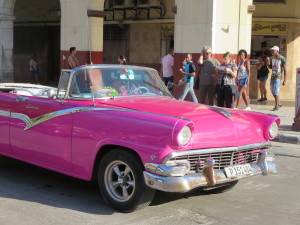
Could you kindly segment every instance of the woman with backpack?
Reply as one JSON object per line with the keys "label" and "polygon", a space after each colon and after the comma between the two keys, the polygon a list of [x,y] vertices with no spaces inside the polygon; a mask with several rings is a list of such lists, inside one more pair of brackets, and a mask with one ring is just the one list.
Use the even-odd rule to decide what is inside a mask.
{"label": "woman with backpack", "polygon": [[238,107],[242,97],[244,101],[246,105],[245,111],[246,110],[251,110],[247,96],[246,91],[247,86],[249,85],[250,75],[250,63],[247,59],[247,51],[243,49],[238,52],[240,61],[238,67],[238,85],[239,97],[237,101],[236,108],[238,108]]}

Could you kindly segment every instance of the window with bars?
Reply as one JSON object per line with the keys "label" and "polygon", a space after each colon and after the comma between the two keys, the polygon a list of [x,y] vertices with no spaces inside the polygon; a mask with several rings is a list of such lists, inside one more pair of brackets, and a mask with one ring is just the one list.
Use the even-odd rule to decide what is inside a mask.
{"label": "window with bars", "polygon": [[127,27],[124,25],[121,26],[117,25],[105,25],[104,28],[104,40],[116,41],[125,40],[126,38],[126,33]]}

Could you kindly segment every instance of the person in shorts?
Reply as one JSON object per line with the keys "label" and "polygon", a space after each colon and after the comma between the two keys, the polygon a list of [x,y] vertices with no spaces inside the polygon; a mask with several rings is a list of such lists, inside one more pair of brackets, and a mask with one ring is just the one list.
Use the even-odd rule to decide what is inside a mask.
{"label": "person in shorts", "polygon": [[273,94],[275,101],[275,106],[272,111],[274,111],[278,110],[282,105],[280,104],[279,97],[281,83],[282,75],[283,72],[284,78],[282,84],[282,86],[286,85],[286,60],[279,52],[279,47],[274,45],[271,49],[272,56],[270,62],[269,68],[272,69],[271,81],[270,85],[272,94]]}
{"label": "person in shorts", "polygon": [[269,70],[268,66],[266,66],[270,64],[270,59],[268,56],[264,55],[260,55],[258,58],[259,60],[259,64],[257,64],[257,78],[259,81],[259,86],[261,98],[257,100],[259,101],[257,102],[262,102],[267,101],[267,95],[266,82],[268,78]]}
{"label": "person in shorts", "polygon": [[247,59],[247,51],[242,49],[243,50],[240,50],[238,54],[240,61],[238,67],[238,85],[239,97],[237,101],[236,108],[238,108],[241,99],[242,97],[244,101],[246,105],[245,111],[246,110],[251,110],[247,96],[246,91],[247,86],[248,88],[250,77],[250,63]]}

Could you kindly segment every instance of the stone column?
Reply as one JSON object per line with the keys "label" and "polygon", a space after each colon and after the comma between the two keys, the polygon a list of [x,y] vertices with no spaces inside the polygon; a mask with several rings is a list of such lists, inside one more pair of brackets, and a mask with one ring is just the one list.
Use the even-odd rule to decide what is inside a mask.
{"label": "stone column", "polygon": [[14,82],[13,73],[13,22],[15,18],[14,16],[6,15],[1,14],[3,15],[0,15],[0,82]]}
{"label": "stone column", "polygon": [[187,53],[192,53],[194,63],[196,63],[198,59],[203,46],[210,45],[212,48],[213,57],[218,59],[221,62],[223,54],[228,51],[232,54],[234,59],[236,59],[239,49],[245,49],[250,54],[251,38],[251,30],[252,14],[248,12],[248,6],[252,4],[252,0],[191,0],[187,1],[181,0],[175,0],[177,13],[175,15],[175,62],[174,71],[175,81],[178,81],[181,77],[178,69],[182,67],[182,61],[184,60]]}
{"label": "stone column", "polygon": [[77,56],[79,60],[81,65],[90,64],[97,64],[102,63],[103,41],[103,16],[104,16],[102,11],[104,7],[104,0],[87,0],[89,1],[75,0],[70,1],[66,0],[61,0],[61,13],[62,11],[61,20],[61,68],[68,68],[67,58],[69,55],[69,48],[73,46],[77,48]]}
{"label": "stone column", "polygon": [[179,63],[183,60],[186,53],[193,53],[195,62],[198,58],[200,53],[204,45],[210,45],[212,48],[213,56],[220,60],[223,54],[228,51],[236,57],[239,49],[246,49],[250,54],[251,38],[251,32],[252,14],[248,12],[248,6],[252,4],[252,0],[192,0],[186,1],[180,0],[176,0],[177,12],[175,16],[175,59]]}

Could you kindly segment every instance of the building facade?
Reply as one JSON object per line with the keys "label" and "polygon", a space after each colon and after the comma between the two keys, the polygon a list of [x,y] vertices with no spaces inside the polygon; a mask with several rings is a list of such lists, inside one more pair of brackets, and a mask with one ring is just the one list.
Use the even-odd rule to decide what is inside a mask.
{"label": "building facade", "polygon": [[[77,50],[77,55],[81,64],[116,63],[118,55],[125,55],[129,64],[149,66],[159,70],[162,56],[167,53],[169,47],[175,47],[175,80],[180,80],[179,69],[186,53],[192,53],[196,62],[204,45],[211,45],[214,58],[221,60],[222,54],[228,51],[232,53],[236,60],[238,49],[246,49],[253,57],[259,49],[261,41],[267,41],[269,48],[273,45],[279,45],[288,62],[288,81],[286,87],[282,88],[281,99],[294,100],[295,80],[296,67],[300,67],[298,58],[300,49],[300,2],[296,0],[174,0],[50,0],[46,1],[26,0],[0,0],[0,82],[27,82],[29,74],[29,60],[34,53],[37,57],[42,83],[58,80],[60,68],[68,68],[67,59],[70,47],[75,46]],[[258,94],[257,81],[253,75],[249,92],[251,98],[256,98]]]}

